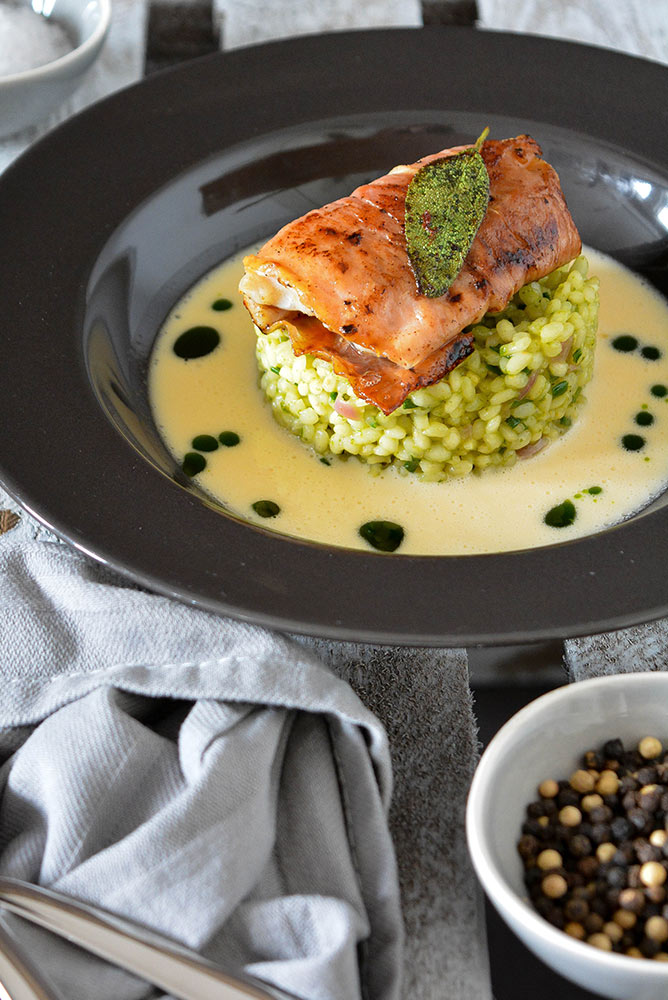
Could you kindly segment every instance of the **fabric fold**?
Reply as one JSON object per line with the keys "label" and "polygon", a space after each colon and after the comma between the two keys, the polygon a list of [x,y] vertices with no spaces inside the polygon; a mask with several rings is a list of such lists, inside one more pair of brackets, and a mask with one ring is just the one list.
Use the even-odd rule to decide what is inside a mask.
{"label": "fabric fold", "polygon": [[[385,729],[348,686],[310,652],[286,637],[219,617],[128,586],[80,554],[56,542],[4,539],[0,552],[0,670],[5,694],[0,704],[1,755],[0,869],[3,873],[47,885],[142,923],[197,949],[230,972],[251,974],[303,1000],[397,1000],[401,995],[402,926],[394,851],[387,825],[392,779]],[[45,971],[69,1000],[136,1000],[153,995],[148,987],[67,945],[20,926],[21,935],[38,941]]]}

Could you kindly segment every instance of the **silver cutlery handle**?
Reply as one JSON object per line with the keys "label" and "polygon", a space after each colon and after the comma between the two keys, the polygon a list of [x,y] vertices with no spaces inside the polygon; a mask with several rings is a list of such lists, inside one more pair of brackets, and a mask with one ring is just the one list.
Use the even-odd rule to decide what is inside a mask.
{"label": "silver cutlery handle", "polygon": [[[0,877],[0,906],[63,937],[79,946],[159,987],[180,1000],[250,1000],[289,999],[281,992],[245,983],[226,975],[216,965],[165,937],[107,912],[72,899],[59,893],[6,877]],[[13,1000],[52,1000],[47,993],[25,993],[10,994]]]}
{"label": "silver cutlery handle", "polygon": [[57,1000],[56,995],[34,966],[24,949],[0,919],[0,1000]]}

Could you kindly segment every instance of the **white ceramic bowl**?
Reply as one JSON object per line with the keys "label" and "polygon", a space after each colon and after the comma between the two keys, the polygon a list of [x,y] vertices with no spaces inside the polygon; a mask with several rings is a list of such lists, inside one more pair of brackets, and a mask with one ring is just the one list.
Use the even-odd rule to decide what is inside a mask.
{"label": "white ceramic bowl", "polygon": [[668,673],[641,673],[616,675],[572,684],[540,697],[511,718],[490,743],[482,757],[473,780],[467,807],[467,838],[473,864],[486,893],[506,923],[541,960],[568,979],[614,1000],[665,1000],[668,996],[668,964],[603,951],[577,940],[552,926],[535,911],[525,896],[522,864],[516,847],[527,804],[537,798],[537,785],[546,777],[565,778],[576,768],[583,751],[599,747],[608,739],[619,736],[630,749],[645,735],[655,735],[668,745]]}
{"label": "white ceramic bowl", "polygon": [[[49,18],[56,20],[69,32],[75,44],[74,48],[59,58],[36,68],[9,75],[0,75],[0,136],[10,135],[42,120],[73,93],[99,54],[109,29],[111,10],[110,0],[50,0],[46,6]],[[22,0],[26,6],[31,7],[30,0]]]}

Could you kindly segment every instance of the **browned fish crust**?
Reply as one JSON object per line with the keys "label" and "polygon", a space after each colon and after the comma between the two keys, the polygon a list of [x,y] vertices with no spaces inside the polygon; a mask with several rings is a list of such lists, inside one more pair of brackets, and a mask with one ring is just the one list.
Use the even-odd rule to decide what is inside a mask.
{"label": "browned fish crust", "polygon": [[542,159],[540,147],[531,137],[525,135],[505,140],[487,140],[480,149],[490,178],[490,203],[460,273],[444,296],[429,299],[419,293],[407,254],[403,227],[406,190],[416,170],[431,160],[456,153],[462,146],[439,152],[357,188],[351,195],[311,212],[284,227],[255,254],[244,259],[247,275],[262,275],[299,295],[300,309],[285,310],[254,300],[250,291],[244,291],[244,301],[258,327],[266,332],[283,322],[298,354],[308,352],[331,362],[335,371],[348,378],[355,393],[388,413],[400,405],[412,390],[439,380],[473,350],[471,334],[462,332],[489,311],[501,311],[524,284],[540,278],[578,255],[582,242],[566,205],[556,171]]}

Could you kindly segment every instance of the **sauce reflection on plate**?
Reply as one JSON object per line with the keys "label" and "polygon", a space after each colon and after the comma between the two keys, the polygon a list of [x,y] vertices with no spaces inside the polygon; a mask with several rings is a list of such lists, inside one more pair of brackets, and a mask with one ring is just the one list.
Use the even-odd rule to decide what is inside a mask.
{"label": "sauce reflection on plate", "polygon": [[176,304],[158,334],[150,366],[149,390],[155,421],[176,462],[205,491],[247,521],[311,541],[371,550],[365,524],[391,524],[403,529],[397,553],[447,555],[508,551],[545,545],[586,535],[617,522],[646,505],[668,483],[668,304],[645,282],[609,258],[587,248],[590,270],[600,278],[600,318],[594,377],[578,420],[566,434],[540,453],[506,470],[487,472],[444,483],[426,483],[390,470],[374,476],[359,460],[330,458],[324,461],[276,422],[258,387],[254,329],[236,288],[242,273],[242,252],[210,272]]}

